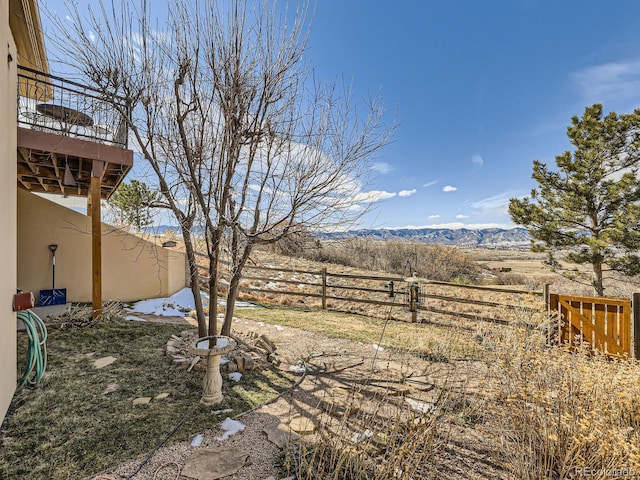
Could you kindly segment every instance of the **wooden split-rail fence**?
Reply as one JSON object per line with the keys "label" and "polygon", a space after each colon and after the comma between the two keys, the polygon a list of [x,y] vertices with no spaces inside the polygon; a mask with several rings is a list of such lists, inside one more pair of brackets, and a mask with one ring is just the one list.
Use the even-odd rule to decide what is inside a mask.
{"label": "wooden split-rail fence", "polygon": [[[549,332],[552,338],[563,343],[588,345],[593,349],[618,358],[640,358],[640,294],[635,294],[633,299],[597,297],[582,297],[552,294],[547,284],[539,291],[496,286],[470,285],[396,276],[365,275],[356,273],[330,272],[326,267],[316,270],[286,268],[264,265],[246,265],[240,288],[243,297],[251,299],[274,300],[284,297],[297,298],[289,303],[318,307],[324,309],[365,311],[377,310],[381,316],[415,322],[426,322],[425,312],[474,321],[488,322],[507,325],[516,322],[532,327],[545,322],[553,326]],[[206,288],[208,267],[199,264],[201,284]],[[219,275],[222,280],[229,280],[223,268]],[[550,322],[553,317],[560,321]]]}

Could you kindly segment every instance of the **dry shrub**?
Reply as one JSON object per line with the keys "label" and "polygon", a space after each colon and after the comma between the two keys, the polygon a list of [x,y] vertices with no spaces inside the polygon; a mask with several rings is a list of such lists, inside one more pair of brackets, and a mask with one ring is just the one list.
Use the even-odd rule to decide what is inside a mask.
{"label": "dry shrub", "polygon": [[92,305],[88,304],[72,303],[66,312],[58,316],[50,317],[52,322],[58,324],[61,329],[75,328],[78,329],[90,327],[99,322],[112,322],[122,318],[122,304],[117,301],[109,301],[103,303],[102,317],[99,321],[92,318],[93,314],[93,310]]}
{"label": "dry shrub", "polygon": [[640,410],[636,404],[640,394],[640,368],[636,362],[610,360],[601,355],[584,352],[570,352],[566,347],[545,347],[545,336],[541,333],[515,328],[506,330],[506,335],[497,351],[499,373],[497,385],[497,402],[492,410],[492,418],[497,423],[493,429],[502,445],[503,461],[518,479],[559,479],[581,477],[588,467],[591,478],[612,478],[611,471],[626,468],[640,472],[640,432]]}
{"label": "dry shrub", "polygon": [[524,285],[528,283],[528,279],[525,275],[514,273],[502,273],[495,276],[495,284],[504,285]]}
{"label": "dry shrub", "polygon": [[456,247],[436,244],[431,245],[402,242],[387,242],[356,238],[352,238],[339,242],[327,242],[318,247],[315,243],[312,247],[300,249],[296,255],[314,261],[344,265],[372,271],[381,271],[406,276],[417,272],[421,277],[442,281],[451,281],[455,279],[473,280],[481,270],[472,257],[459,251]]}
{"label": "dry shrub", "polygon": [[328,480],[332,479],[351,480],[372,480],[436,478],[439,465],[437,458],[448,442],[449,429],[443,417],[449,413],[447,398],[448,392],[442,395],[433,403],[431,412],[419,413],[409,408],[402,398],[398,399],[399,406],[392,407],[384,396],[376,396],[373,400],[374,412],[357,411],[362,407],[361,400],[353,399],[357,413],[353,417],[346,415],[337,422],[329,420],[320,423],[318,438],[289,444],[285,456],[285,468],[288,474],[299,480]]}

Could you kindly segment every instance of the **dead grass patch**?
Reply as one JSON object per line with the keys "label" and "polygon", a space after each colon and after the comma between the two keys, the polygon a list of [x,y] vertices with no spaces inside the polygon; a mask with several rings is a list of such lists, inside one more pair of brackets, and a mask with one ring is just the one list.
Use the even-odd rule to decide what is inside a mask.
{"label": "dead grass patch", "polygon": [[[164,347],[169,336],[184,330],[184,326],[118,321],[101,323],[85,329],[62,329],[55,327],[49,328],[47,373],[39,387],[33,390],[23,389],[17,392],[8,417],[1,432],[0,478],[81,478],[133,458],[148,451],[162,440],[180,421],[185,420],[171,440],[184,439],[204,426],[212,426],[221,420],[209,410],[198,405],[202,390],[202,374],[196,372],[187,375],[178,367],[169,363],[164,355]],[[262,373],[246,373],[242,383],[231,385],[225,381],[223,388],[225,399],[220,408],[233,408],[232,417],[272,398],[291,385],[291,378],[285,373],[266,370]],[[94,359],[112,355],[118,359],[106,368],[96,369],[93,365]],[[150,404],[133,406],[132,401],[139,397],[152,397]],[[112,383],[118,385],[112,393],[103,394]],[[159,393],[170,393],[166,399],[155,399]],[[19,350],[26,349],[22,337]]]}
{"label": "dead grass patch", "polygon": [[489,405],[492,431],[502,446],[500,459],[517,478],[530,479],[579,478],[585,476],[601,479],[636,475],[616,474],[611,472],[633,471],[640,472],[640,412],[637,407],[637,399],[640,395],[640,366],[635,361],[613,361],[601,355],[573,351],[560,347],[549,348],[545,344],[544,336],[521,329],[512,328],[505,331],[501,345],[497,350],[498,368],[496,400]]}
{"label": "dead grass patch", "polygon": [[384,319],[325,310],[274,306],[268,308],[238,309],[237,314],[248,319],[298,328],[308,331],[369,344],[378,344],[383,328],[385,333],[380,346],[401,349],[419,356],[436,357],[444,359],[478,360],[483,356],[482,350],[468,332],[468,328],[460,324],[448,323],[413,324],[405,322],[391,321],[386,324]]}

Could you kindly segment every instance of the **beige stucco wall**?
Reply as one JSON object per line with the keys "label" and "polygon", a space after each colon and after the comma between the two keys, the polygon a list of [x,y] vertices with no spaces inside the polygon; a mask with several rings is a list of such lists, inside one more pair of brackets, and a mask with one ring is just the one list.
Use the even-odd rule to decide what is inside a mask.
{"label": "beige stucco wall", "polygon": [[[39,290],[52,288],[51,254],[48,245],[57,243],[55,282],[55,288],[66,288],[68,302],[90,302],[92,297],[91,286],[91,219],[87,216],[20,189],[18,195],[18,287],[26,291],[34,291],[37,299]],[[114,300],[127,301],[171,295],[185,286],[185,254],[157,246],[150,242],[103,224],[102,252],[103,300]]]}
{"label": "beige stucco wall", "polygon": [[[17,63],[17,54],[9,26],[9,17],[8,0],[0,0],[0,38],[3,53],[0,57],[0,233],[0,263],[1,267],[0,284],[0,419],[4,418],[14,393],[17,381],[16,362],[16,325],[15,314],[12,310],[12,300],[16,290],[16,179],[17,125],[16,121]],[[9,61],[10,54],[14,61]]]}

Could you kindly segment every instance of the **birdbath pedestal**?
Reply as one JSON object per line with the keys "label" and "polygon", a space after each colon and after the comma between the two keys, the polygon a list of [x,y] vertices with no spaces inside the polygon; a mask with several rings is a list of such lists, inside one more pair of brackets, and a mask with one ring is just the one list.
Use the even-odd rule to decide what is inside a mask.
{"label": "birdbath pedestal", "polygon": [[200,338],[194,343],[189,346],[189,352],[196,355],[202,356],[207,358],[207,366],[205,376],[203,382],[203,395],[200,401],[201,404],[208,407],[218,404],[223,400],[222,389],[222,378],[220,372],[220,364],[221,356],[233,350],[237,343],[231,338],[227,336],[208,336]]}

